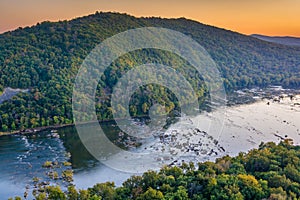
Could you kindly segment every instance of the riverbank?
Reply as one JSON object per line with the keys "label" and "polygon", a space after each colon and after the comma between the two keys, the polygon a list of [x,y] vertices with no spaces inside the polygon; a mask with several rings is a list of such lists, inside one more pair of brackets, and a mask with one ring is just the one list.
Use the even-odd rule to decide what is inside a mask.
{"label": "riverbank", "polygon": [[[71,126],[80,125],[86,125],[98,123],[105,123],[114,122],[114,120],[112,119],[106,119],[108,120],[95,121],[91,121],[80,123],[75,124],[75,123],[66,124],[62,124],[46,126],[41,127],[29,128],[23,130],[19,130],[7,132],[0,132],[0,136],[8,135],[21,134],[25,134],[36,133],[38,132],[47,130],[52,129],[57,129]],[[148,116],[140,116],[136,118],[141,118],[146,117]]]}
{"label": "riverbank", "polygon": [[[146,141],[137,151],[140,155],[132,154],[131,158],[126,154],[122,152],[111,157],[111,160],[106,161],[113,169],[129,172],[136,170],[142,172],[151,169],[157,169],[164,165],[179,165],[183,162],[194,162],[213,161],[216,159],[227,155],[234,156],[241,152],[246,152],[253,148],[257,148],[263,142],[273,142],[277,143],[284,140],[290,140],[296,145],[300,145],[300,95],[296,95],[292,98],[288,95],[283,95],[269,99],[259,99],[254,103],[229,107],[224,110],[221,109],[210,112],[206,112],[194,117],[181,118],[179,122],[172,125],[163,134],[149,142]],[[118,159],[130,164],[120,166],[117,164]]]}
{"label": "riverbank", "polygon": [[53,129],[57,129],[70,126],[72,126],[75,124],[64,124],[60,125],[55,125],[40,127],[33,128],[29,128],[24,130],[20,130],[8,132],[0,132],[0,136],[10,135],[19,134],[25,134],[36,133],[42,131]]}
{"label": "riverbank", "polygon": [[[262,99],[266,99],[272,102],[273,101],[277,102],[284,97],[287,98],[296,97],[300,93],[300,89],[285,89],[280,86],[270,86],[272,87],[261,89],[263,88],[257,88],[238,90],[228,94],[227,99],[227,107],[235,107],[241,105],[245,105],[252,104],[261,100]],[[51,129],[57,129],[70,126],[75,126],[75,123],[69,124],[63,124],[53,125],[41,127],[32,128],[28,128],[24,130],[19,130],[7,132],[0,132],[0,136],[4,135],[23,134],[28,134],[46,130]],[[114,119],[106,119],[108,120],[95,121],[91,121],[78,124],[79,125],[86,125],[96,123],[114,122]],[[15,89],[9,88],[5,88],[5,91],[21,92],[25,92],[28,90]],[[141,119],[147,117],[147,115],[136,116],[136,119]],[[167,124],[171,125],[172,123]]]}
{"label": "riverbank", "polygon": [[[33,177],[40,177],[43,179],[49,178],[45,175],[45,169],[41,167],[45,161],[68,161],[73,163],[72,167],[74,171],[74,183],[78,189],[90,187],[99,182],[113,181],[118,185],[134,174],[120,171],[113,169],[133,169],[139,164],[143,165],[145,170],[161,168],[162,164],[173,165],[180,165],[183,161],[187,162],[191,161],[195,162],[209,160],[213,161],[225,155],[235,156],[240,152],[246,152],[253,148],[257,148],[261,142],[267,142],[272,141],[276,143],[285,139],[292,138],[295,144],[300,144],[300,133],[296,131],[300,128],[300,105],[296,105],[300,100],[300,96],[296,96],[292,102],[288,96],[278,102],[276,99],[257,99],[256,103],[248,104],[243,104],[227,107],[226,109],[222,134],[218,134],[214,133],[214,129],[209,129],[209,125],[208,121],[214,120],[217,110],[210,112],[204,112],[197,117],[183,118],[177,123],[172,124],[164,134],[162,138],[158,136],[154,139],[145,141],[142,145],[130,152],[136,153],[131,161],[127,159],[126,162],[118,163],[111,163],[113,168],[108,167],[99,162],[91,156],[81,142],[77,134],[75,127],[64,127],[58,126],[44,127],[43,131],[49,127],[49,131],[41,133],[40,132],[25,135],[21,134],[11,137],[0,137],[2,147],[0,156],[2,161],[0,166],[3,173],[1,177],[2,185],[6,190],[0,191],[0,196],[22,194],[26,185],[31,183]],[[106,124],[104,127],[108,135],[117,135],[112,140],[117,139],[119,131],[115,125]],[[146,159],[141,157],[144,154],[150,154]],[[55,134],[51,133],[51,129],[56,130]],[[92,125],[90,128],[97,127]],[[56,137],[57,133],[60,137]]]}

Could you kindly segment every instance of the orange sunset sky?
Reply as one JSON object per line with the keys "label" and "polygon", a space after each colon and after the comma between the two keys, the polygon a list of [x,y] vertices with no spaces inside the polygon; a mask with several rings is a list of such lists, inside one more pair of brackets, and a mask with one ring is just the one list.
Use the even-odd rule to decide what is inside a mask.
{"label": "orange sunset sky", "polygon": [[45,20],[55,21],[69,19],[94,13],[97,11],[112,11],[126,13],[136,16],[157,16],[169,18],[185,17],[199,21],[203,23],[236,31],[246,34],[258,33],[259,34],[283,36],[287,35],[300,37],[300,0],[147,0],[55,0],[0,0],[0,32],[3,32],[15,29],[19,27],[30,26]]}

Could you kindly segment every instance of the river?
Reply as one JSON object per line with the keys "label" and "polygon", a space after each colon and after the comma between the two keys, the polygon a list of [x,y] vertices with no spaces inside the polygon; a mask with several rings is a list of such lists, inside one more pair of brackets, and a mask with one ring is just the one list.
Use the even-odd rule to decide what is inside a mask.
{"label": "river", "polygon": [[[197,116],[189,118],[182,118],[176,123],[171,125],[166,131],[163,138],[159,137],[151,140],[141,145],[137,150],[141,152],[154,153],[153,160],[157,165],[168,164],[174,164],[182,162],[183,157],[185,161],[196,161],[213,160],[218,157],[225,155],[236,155],[241,151],[245,152],[252,148],[256,148],[262,142],[266,142],[271,141],[278,142],[283,139],[292,138],[295,144],[300,145],[300,95],[296,96],[292,101],[287,95],[279,102],[274,102],[270,99],[262,99],[259,92],[255,91],[255,95],[251,95],[257,100],[248,104],[242,104],[228,107],[223,111],[217,110],[210,112],[204,112]],[[58,128],[57,130],[45,130],[40,132],[23,135],[0,136],[0,169],[1,173],[0,180],[0,195],[1,199],[5,199],[18,195],[22,198],[27,186],[31,191],[33,183],[33,177],[38,177],[45,181],[49,181],[53,184],[59,184],[64,187],[68,185],[61,180],[53,181],[46,175],[47,169],[42,167],[45,161],[57,161],[61,163],[68,161],[72,163],[72,167],[62,165],[56,170],[60,173],[64,170],[72,168],[74,171],[74,184],[80,189],[89,187],[98,182],[113,181],[119,185],[133,174],[116,170],[106,166],[97,161],[85,148],[81,142],[74,126]],[[117,141],[120,131],[113,123],[108,122],[100,124],[102,128],[111,141]],[[215,120],[214,117],[218,116],[218,112],[222,112],[224,116],[222,123],[221,132],[215,131],[208,126],[208,121]],[[238,91],[238,94],[242,100],[250,92]],[[162,158],[160,151],[169,154],[169,158],[164,154]],[[97,125],[90,124],[88,128],[92,128]],[[172,133],[176,139],[172,140]],[[119,165],[126,165],[126,163],[122,163]],[[187,141],[189,145],[184,145]]]}

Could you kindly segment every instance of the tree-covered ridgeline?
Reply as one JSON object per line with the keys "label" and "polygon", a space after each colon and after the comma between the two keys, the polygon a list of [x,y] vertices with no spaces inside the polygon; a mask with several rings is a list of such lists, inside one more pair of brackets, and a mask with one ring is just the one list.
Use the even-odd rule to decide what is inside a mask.
{"label": "tree-covered ridgeline", "polygon": [[78,190],[72,184],[67,191],[62,191],[59,186],[43,186],[34,194],[37,200],[53,199],[86,200],[112,199],[121,200],[131,199],[144,200],[151,200],[155,199],[159,200],[186,200],[191,199],[198,200],[259,200],[263,199],[276,200],[283,200],[288,199],[295,200],[300,199],[300,146],[293,146],[290,139],[280,142],[277,146],[274,142],[265,143],[261,143],[258,149],[251,150],[247,153],[241,153],[235,157],[226,156],[218,159],[214,162],[205,162],[196,164],[190,163],[184,163],[180,166],[165,166],[159,171],[149,171],[140,176],[133,176],[124,182],[121,187],[116,187],[113,182],[99,183],[90,188]]}
{"label": "tree-covered ridgeline", "polygon": [[[183,33],[191,37],[204,47],[216,62],[224,80],[225,88],[229,91],[234,89],[257,86],[264,87],[270,85],[282,85],[286,87],[300,87],[300,48],[268,43],[254,38],[185,19],[137,18],[125,14],[111,13],[97,13],[93,15],[79,18],[70,21],[50,22],[43,22],[32,27],[20,28],[14,31],[0,34],[0,91],[7,87],[29,89],[30,93],[23,93],[0,105],[0,131],[12,131],[51,125],[68,124],[73,123],[71,104],[74,79],[83,60],[95,46],[105,39],[123,31],[134,28],[155,26],[169,28]],[[201,104],[209,94],[199,74],[195,73],[188,63],[177,56],[164,51],[154,50],[142,50],[129,53],[116,60],[106,71],[100,82],[95,100],[98,119],[103,120],[112,119],[112,111],[110,103],[110,94],[116,81],[127,71],[140,64],[149,63],[158,63],[174,67],[188,80],[195,90]],[[175,97],[171,90],[157,85],[148,85],[142,87],[133,95],[129,107],[119,109],[129,109],[132,116],[138,116],[147,115],[152,104],[157,103],[163,104],[167,111],[180,109]]]}

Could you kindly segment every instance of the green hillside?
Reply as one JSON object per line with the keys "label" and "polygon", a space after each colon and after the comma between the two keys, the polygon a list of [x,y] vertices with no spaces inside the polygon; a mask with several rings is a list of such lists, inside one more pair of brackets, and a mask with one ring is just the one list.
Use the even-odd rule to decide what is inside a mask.
{"label": "green hillside", "polygon": [[[43,126],[72,123],[71,99],[74,79],[83,60],[95,46],[105,39],[115,34],[133,28],[154,26],[163,27],[179,31],[191,37],[198,42],[207,50],[218,65],[224,80],[224,84],[228,92],[234,89],[257,86],[264,87],[270,85],[282,85],[286,87],[300,87],[300,48],[271,44],[248,36],[185,19],[137,18],[125,14],[109,13],[96,13],[96,14],[68,21],[54,22],[44,22],[32,27],[20,28],[14,31],[0,34],[0,90],[7,87],[29,89],[30,93],[23,93],[0,105],[0,131],[18,130]],[[109,95],[113,86],[123,73],[131,69],[135,65],[150,62],[165,64],[171,66],[180,66],[179,70],[189,81],[197,93],[200,102],[204,101],[204,97],[209,94],[198,73],[193,79],[189,75],[193,70],[187,62],[176,56],[169,53],[156,50],[142,50],[127,54],[116,60],[106,72],[97,92],[96,105],[99,120],[112,119]],[[146,115],[150,106],[156,102],[164,103],[168,111],[180,108],[172,92],[157,85],[142,87],[137,93],[133,95],[130,107],[130,111],[132,116]]]}

